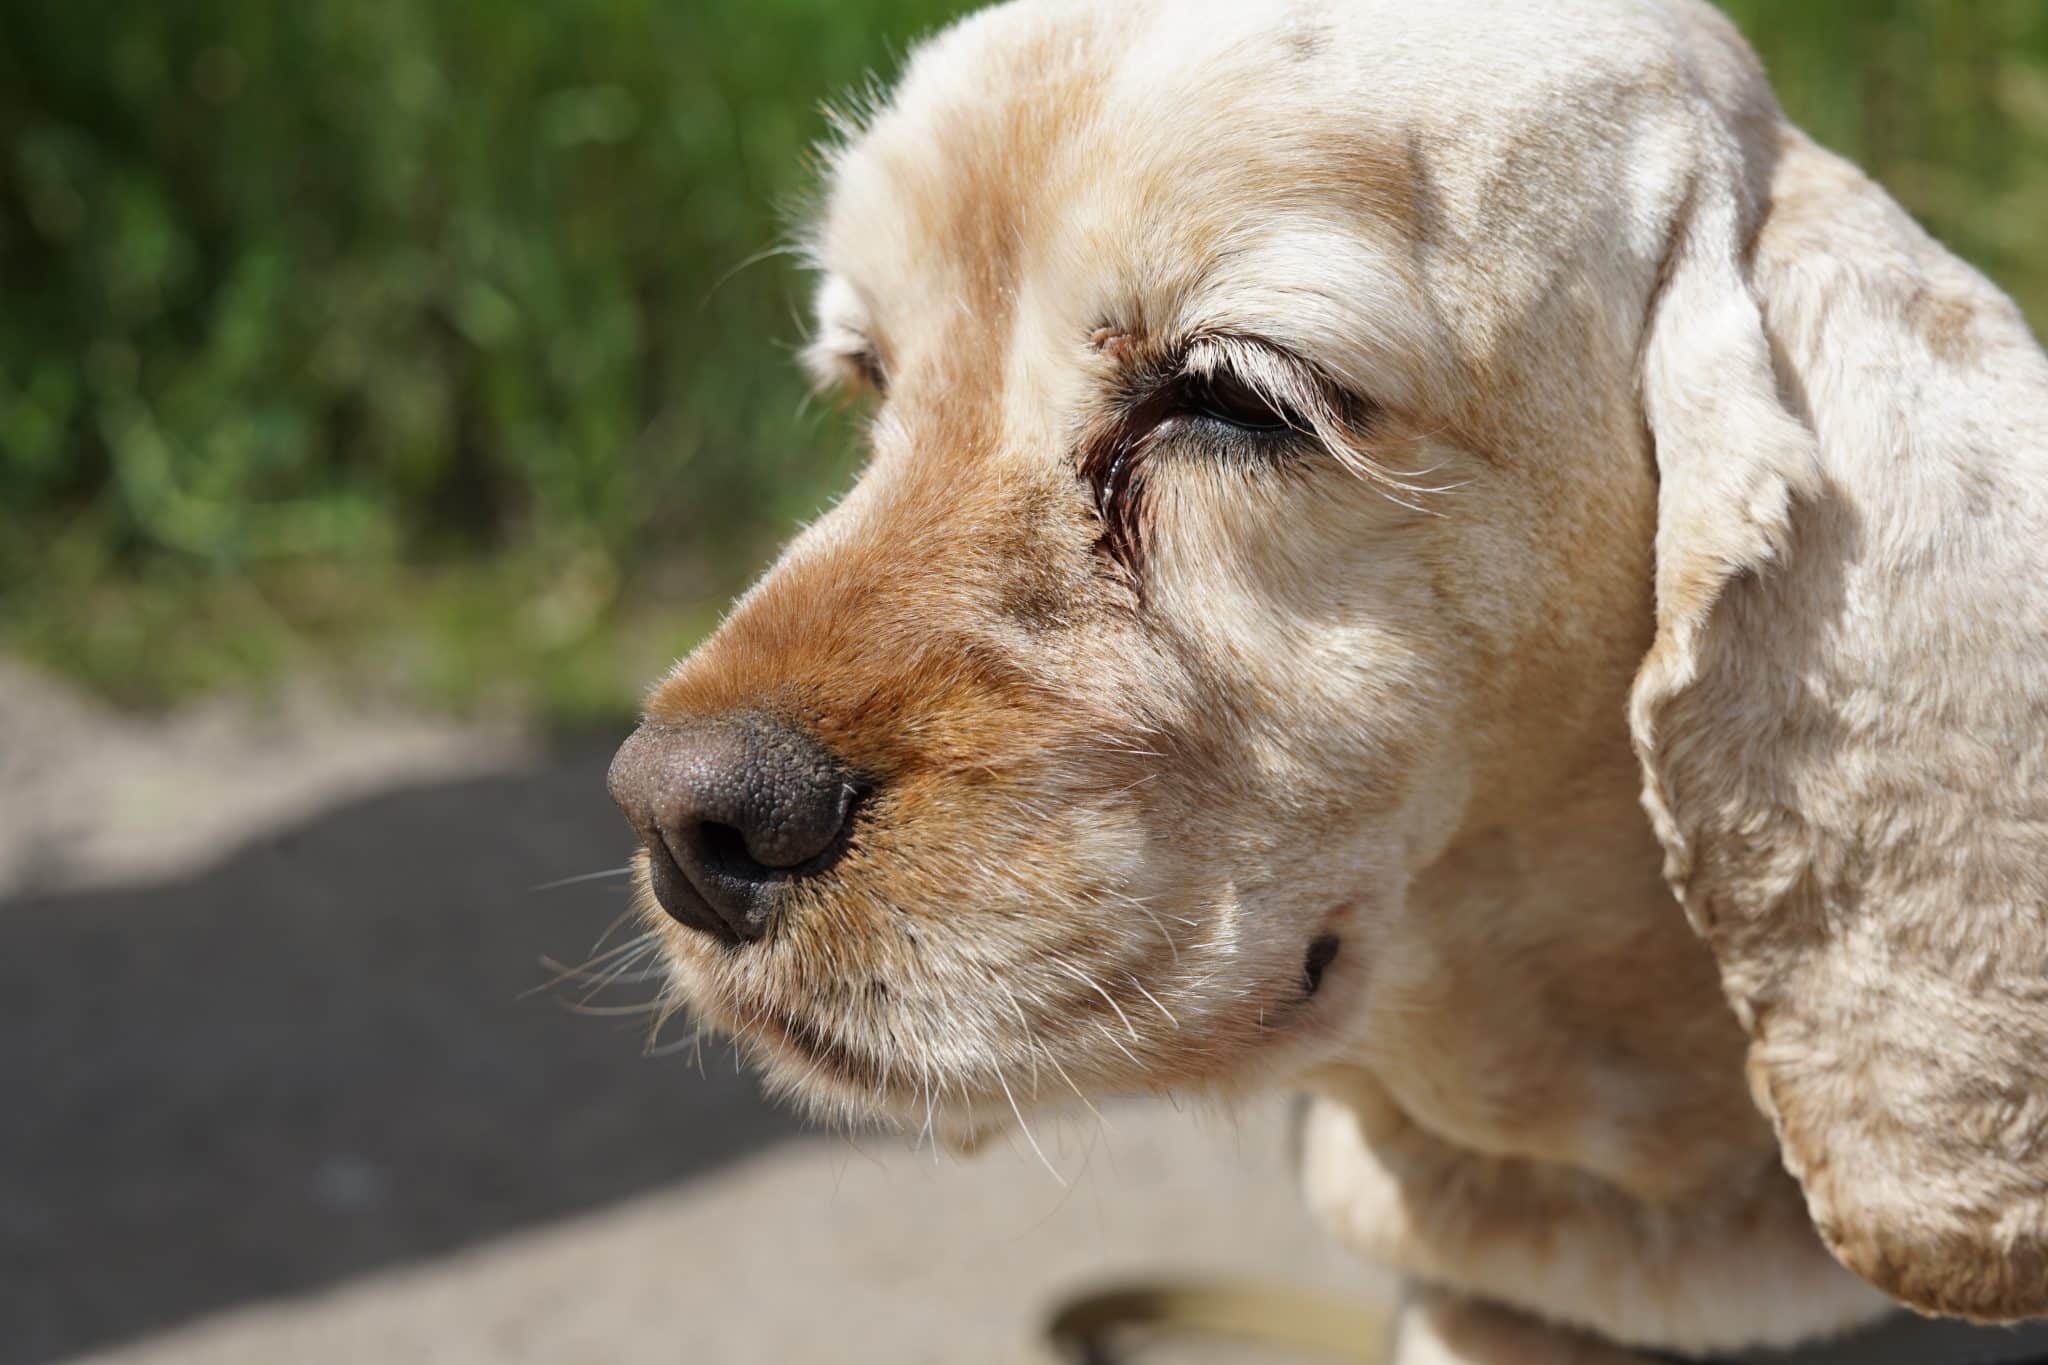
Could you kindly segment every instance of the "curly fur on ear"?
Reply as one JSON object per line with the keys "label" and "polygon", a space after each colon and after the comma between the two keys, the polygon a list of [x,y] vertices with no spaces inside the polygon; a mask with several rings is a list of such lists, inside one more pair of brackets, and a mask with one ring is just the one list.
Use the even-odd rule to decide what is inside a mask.
{"label": "curly fur on ear", "polygon": [[1658,636],[1632,692],[1632,724],[1670,881],[1719,962],[1725,992],[1751,1038],[1749,1077],[1825,1241],[1848,1267],[1918,1310],[1999,1321],[2048,1312],[2048,677],[2048,363],[2009,300],[1931,240],[1875,185],[1774,117],[1769,135],[1724,130],[1724,183],[1697,186],[1650,323],[1642,385],[1661,480],[1657,548]]}

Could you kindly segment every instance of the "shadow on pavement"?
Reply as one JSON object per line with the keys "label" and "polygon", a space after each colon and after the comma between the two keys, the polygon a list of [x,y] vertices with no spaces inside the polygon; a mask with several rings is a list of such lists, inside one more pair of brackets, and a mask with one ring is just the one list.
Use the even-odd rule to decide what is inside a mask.
{"label": "shadow on pavement", "polygon": [[688,1056],[643,1057],[641,1020],[577,1018],[555,996],[522,996],[545,978],[541,954],[576,961],[625,904],[623,883],[605,880],[536,894],[537,882],[623,863],[630,839],[603,792],[604,754],[586,751],[520,774],[400,790],[342,807],[250,845],[197,876],[164,884],[0,902],[0,1091],[11,1114],[0,1122],[0,1363],[41,1362],[253,1298],[291,1292],[624,1198],[754,1153],[801,1128],[765,1104],[722,1047],[706,1050],[704,1076]]}

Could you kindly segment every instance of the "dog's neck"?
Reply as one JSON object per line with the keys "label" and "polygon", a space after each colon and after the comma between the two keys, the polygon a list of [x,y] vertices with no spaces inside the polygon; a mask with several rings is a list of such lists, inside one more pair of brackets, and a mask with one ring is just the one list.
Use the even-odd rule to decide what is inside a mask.
{"label": "dog's neck", "polygon": [[1623,1342],[1705,1354],[1758,1342],[1785,1345],[1877,1320],[1891,1305],[1827,1254],[1744,1083],[1743,1037],[1719,990],[1713,964],[1662,879],[1661,852],[1638,805],[1636,760],[1619,734],[1518,820],[1469,833],[1413,882],[1408,909],[1368,944],[1366,999],[1351,1052],[1305,1078],[1317,1100],[1307,1121],[1302,1170],[1309,1204],[1337,1235],[1363,1254],[1416,1276]]}
{"label": "dog's neck", "polygon": [[1366,943],[1368,985],[1348,1066],[1363,1071],[1412,1122],[1445,1142],[1489,1156],[1526,1159],[1586,1171],[1643,1200],[1676,1201],[1772,1157],[1773,1139],[1743,1082],[1743,1036],[1722,997],[1711,958],[1688,925],[1661,875],[1661,851],[1638,804],[1638,765],[1618,724],[1596,739],[1555,789],[1532,795],[1516,822],[1471,831],[1413,881],[1407,910]]}

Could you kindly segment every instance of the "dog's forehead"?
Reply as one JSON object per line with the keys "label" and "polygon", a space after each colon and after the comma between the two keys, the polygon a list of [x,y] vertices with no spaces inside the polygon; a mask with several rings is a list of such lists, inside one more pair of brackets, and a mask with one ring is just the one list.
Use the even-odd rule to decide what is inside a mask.
{"label": "dog's forehead", "polygon": [[[1303,284],[1293,321],[1312,327],[1325,292],[1398,297],[1416,237],[1418,177],[1440,228],[1474,205],[1501,215],[1503,190],[1543,202],[1545,173],[1576,184],[1577,168],[1546,164],[1529,149],[1575,95],[1668,63],[1692,0],[1564,0],[1536,7],[1510,0],[1277,0],[1273,4],[1148,0],[1116,5],[1025,0],[977,15],[920,48],[889,106],[837,160],[818,252],[830,278],[819,299],[826,320],[904,347],[917,329],[957,362],[978,335],[991,362],[1011,351],[1018,319],[1053,336],[1084,335],[1097,325],[1190,323],[1189,309],[1210,308],[1195,324],[1259,325],[1231,314],[1230,280],[1258,279],[1263,298],[1284,300],[1290,273]],[[1422,339],[1390,334],[1394,354]],[[1455,230],[1432,247],[1455,249]]]}

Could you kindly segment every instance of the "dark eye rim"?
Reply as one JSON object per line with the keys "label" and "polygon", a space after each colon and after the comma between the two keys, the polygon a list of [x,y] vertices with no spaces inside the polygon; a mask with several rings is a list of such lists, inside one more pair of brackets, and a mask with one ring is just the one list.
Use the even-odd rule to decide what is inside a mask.
{"label": "dark eye rim", "polygon": [[1147,488],[1155,451],[1185,446],[1191,455],[1199,451],[1235,468],[1272,471],[1307,467],[1306,457],[1330,438],[1329,426],[1360,433],[1379,424],[1380,405],[1347,389],[1327,373],[1281,346],[1239,334],[1229,340],[1239,346],[1257,347],[1284,362],[1316,404],[1314,421],[1282,397],[1273,397],[1227,361],[1191,367],[1188,347],[1180,348],[1148,366],[1134,366],[1124,378],[1116,407],[1083,430],[1078,442],[1079,474],[1090,493],[1101,530],[1095,547],[1143,597]]}
{"label": "dark eye rim", "polygon": [[845,354],[845,360],[857,377],[861,385],[878,397],[886,396],[888,389],[888,375],[878,350],[871,342]]}
{"label": "dark eye rim", "polygon": [[1189,417],[1218,424],[1253,436],[1281,436],[1306,431],[1307,423],[1297,415],[1272,402],[1244,380],[1226,370],[1196,375],[1184,375],[1178,380],[1167,418]]}
{"label": "dark eye rim", "polygon": [[1192,373],[1176,365],[1173,373],[1155,378],[1131,395],[1118,418],[1083,444],[1082,476],[1090,488],[1102,532],[1097,549],[1135,578],[1141,573],[1145,537],[1142,507],[1150,453],[1155,446],[1185,440],[1216,451],[1253,442],[1262,461],[1274,458],[1280,445],[1299,440],[1308,427],[1297,415],[1273,405],[1244,380],[1227,371]]}

